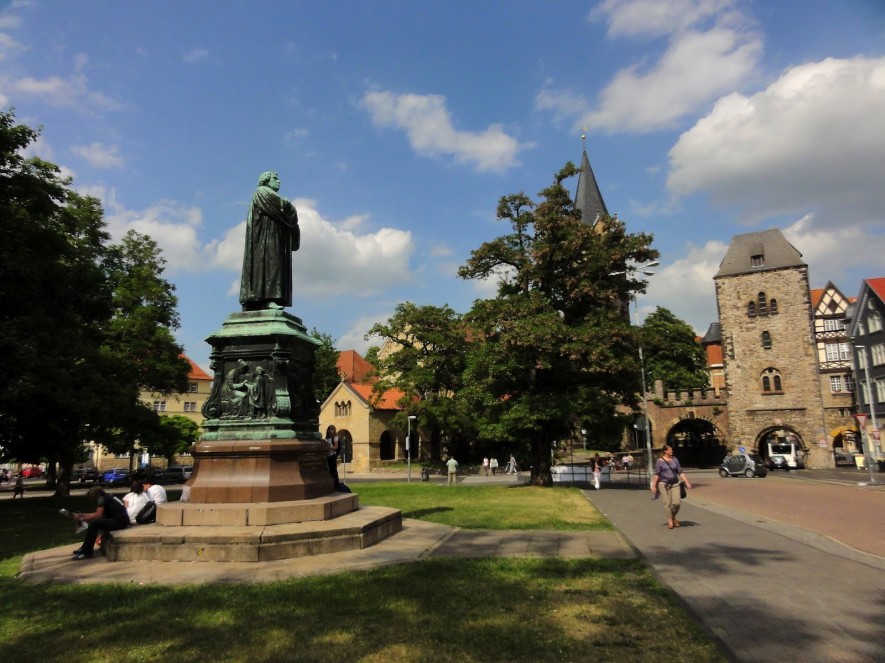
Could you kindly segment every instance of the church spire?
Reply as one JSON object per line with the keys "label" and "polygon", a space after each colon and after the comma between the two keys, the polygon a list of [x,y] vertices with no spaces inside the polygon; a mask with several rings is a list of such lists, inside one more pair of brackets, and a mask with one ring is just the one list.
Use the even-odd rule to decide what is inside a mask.
{"label": "church spire", "polygon": [[582,134],[583,151],[579,177],[575,199],[575,206],[582,211],[582,220],[591,226],[595,225],[600,216],[608,216],[608,211],[606,207],[590,164],[585,145],[586,134]]}

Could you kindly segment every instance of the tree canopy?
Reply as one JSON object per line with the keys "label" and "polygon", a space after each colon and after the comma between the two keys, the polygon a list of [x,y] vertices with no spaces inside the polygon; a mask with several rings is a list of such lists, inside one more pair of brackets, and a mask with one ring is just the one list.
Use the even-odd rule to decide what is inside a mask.
{"label": "tree canopy", "polygon": [[638,371],[635,333],[624,313],[624,303],[633,293],[644,289],[644,283],[624,274],[624,265],[648,262],[658,256],[651,247],[651,235],[627,233],[622,222],[607,217],[594,227],[584,223],[562,182],[579,171],[570,162],[555,176],[553,184],[540,192],[541,201],[535,202],[523,193],[501,197],[497,217],[511,225],[511,232],[478,247],[458,273],[465,279],[499,278],[498,297],[476,302],[465,321],[473,336],[466,373],[464,395],[475,409],[480,436],[523,446],[530,456],[533,483],[549,485],[552,443],[573,436],[586,412],[605,410],[615,417],[614,404],[634,404],[637,391]]}
{"label": "tree canopy", "polygon": [[73,462],[82,455],[82,442],[92,439],[108,443],[132,433],[133,426],[143,427],[144,419],[136,408],[141,389],[165,393],[185,389],[188,366],[171,332],[179,325],[173,286],[162,278],[164,262],[154,241],[132,232],[118,246],[110,243],[99,200],[76,193],[55,165],[36,157],[24,158],[23,151],[36,140],[38,131],[16,123],[13,112],[0,112],[0,290],[0,359],[8,368],[8,377],[0,385],[0,445],[15,460],[30,462],[49,461],[51,482],[56,480],[56,462],[66,477]]}
{"label": "tree canopy", "polygon": [[662,380],[667,389],[689,390],[707,387],[709,379],[704,348],[697,342],[695,332],[691,326],[677,317],[666,308],[660,307],[646,318],[641,329],[641,339],[645,356],[645,365],[650,389],[656,379]]}
{"label": "tree canopy", "polygon": [[387,322],[374,325],[367,335],[383,338],[396,346],[397,350],[386,355],[385,359],[376,358],[381,378],[374,389],[379,394],[394,386],[405,393],[400,405],[404,409],[394,418],[394,424],[406,427],[405,417],[412,415],[417,416],[421,430],[431,431],[431,456],[439,460],[443,445],[453,456],[463,450],[473,433],[472,419],[455,399],[463,386],[462,378],[466,365],[466,332],[461,316],[446,305],[441,307],[405,302],[397,305],[394,315]]}

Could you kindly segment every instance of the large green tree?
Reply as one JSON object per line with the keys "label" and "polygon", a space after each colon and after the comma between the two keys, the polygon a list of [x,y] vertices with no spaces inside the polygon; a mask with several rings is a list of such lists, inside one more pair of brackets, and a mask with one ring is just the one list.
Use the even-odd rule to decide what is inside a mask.
{"label": "large green tree", "polygon": [[466,365],[466,347],[468,338],[461,316],[448,306],[417,305],[409,301],[398,305],[393,315],[387,322],[374,325],[367,335],[382,338],[392,343],[397,351],[388,353],[384,359],[377,359],[380,378],[374,389],[379,394],[394,386],[404,392],[400,411],[394,419],[394,424],[406,429],[408,415],[417,416],[419,428],[430,432],[431,457],[439,460],[443,446],[451,454],[464,458],[474,431],[470,414],[456,399],[463,385],[463,376]]}
{"label": "large green tree", "polygon": [[162,278],[163,261],[155,242],[132,232],[117,246],[110,245],[98,200],[77,194],[56,166],[37,157],[25,158],[21,154],[39,135],[34,129],[16,123],[13,113],[0,111],[0,348],[0,359],[7,368],[7,379],[0,383],[0,443],[17,461],[49,461],[50,479],[64,493],[72,464],[81,457],[84,439],[110,443],[130,433],[134,427],[144,429],[144,417],[134,416],[141,389],[167,393],[185,389],[188,367],[171,332],[178,324],[174,288]]}
{"label": "large green tree", "polygon": [[142,391],[166,394],[183,392],[187,389],[188,362],[181,356],[183,350],[171,332],[179,326],[175,287],[163,277],[166,262],[156,242],[150,237],[129,230],[120,243],[107,247],[106,266],[112,296],[113,314],[106,327],[102,346],[113,387],[110,401],[113,405],[108,423],[109,427],[101,441],[113,453],[129,453],[132,463],[139,440],[154,434],[160,425],[155,412],[144,407],[139,399]]}
{"label": "large green tree", "polygon": [[648,262],[658,256],[650,247],[651,235],[627,233],[622,222],[607,217],[596,229],[583,222],[562,181],[578,173],[570,162],[555,176],[553,184],[542,191],[537,203],[523,193],[502,197],[498,205],[497,218],[510,224],[511,232],[477,248],[458,273],[463,279],[500,278],[497,298],[477,301],[466,318],[473,335],[464,395],[475,408],[481,436],[507,444],[530,460],[533,484],[549,486],[552,442],[572,437],[587,412],[605,410],[615,417],[612,405],[635,403],[638,373],[635,333],[624,314],[623,302],[645,286],[630,273],[624,278],[624,265]]}
{"label": "large green tree", "polygon": [[648,385],[650,389],[656,379],[662,380],[666,388],[673,390],[699,389],[708,386],[709,376],[706,364],[706,358],[703,348],[698,342],[694,329],[666,308],[659,307],[646,318],[641,329],[641,340],[643,347]]}
{"label": "large green tree", "polygon": [[196,442],[199,436],[199,425],[194,421],[183,415],[159,416],[158,426],[141,439],[142,446],[148,448],[152,456],[162,456],[170,466],[175,455],[187,452]]}
{"label": "large green tree", "polygon": [[104,248],[107,238],[98,202],[73,192],[57,167],[36,157],[24,158],[21,152],[38,137],[37,131],[16,123],[12,112],[0,112],[0,303],[0,362],[7,367],[7,378],[0,383],[0,442],[16,460],[73,462],[91,422],[101,420],[106,409],[104,383],[107,370],[101,350],[102,332],[111,315],[110,290],[103,264]]}

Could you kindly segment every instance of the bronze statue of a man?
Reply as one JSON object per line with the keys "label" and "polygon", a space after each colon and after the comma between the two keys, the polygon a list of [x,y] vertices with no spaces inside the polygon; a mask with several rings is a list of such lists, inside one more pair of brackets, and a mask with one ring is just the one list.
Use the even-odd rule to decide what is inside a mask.
{"label": "bronze statue of a man", "polygon": [[280,181],[276,172],[265,172],[261,176],[253,197],[247,221],[240,295],[240,302],[244,311],[268,309],[280,309],[292,305],[292,253],[300,247],[300,231],[295,207],[287,200],[279,195]]}

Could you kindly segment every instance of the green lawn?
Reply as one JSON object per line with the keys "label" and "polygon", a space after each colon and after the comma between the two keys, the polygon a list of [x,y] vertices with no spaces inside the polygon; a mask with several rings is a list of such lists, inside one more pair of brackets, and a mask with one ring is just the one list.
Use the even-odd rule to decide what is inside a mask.
{"label": "green lawn", "polygon": [[[679,605],[639,561],[532,559],[476,560],[434,559],[375,570],[251,585],[170,586],[110,585],[26,585],[15,578],[24,551],[76,542],[69,523],[57,513],[58,508],[84,509],[86,499],[46,497],[0,502],[0,593],[3,597],[0,631],[4,661],[124,662],[131,661],[314,661],[319,662],[458,661],[724,661]],[[363,504],[387,504],[402,508],[409,517],[423,517],[466,527],[488,527],[497,520],[508,528],[552,527],[551,514],[560,529],[600,527],[604,523],[577,490],[471,486],[448,487],[402,484],[355,484]]]}
{"label": "green lawn", "polygon": [[545,488],[523,485],[506,486],[496,485],[460,485],[453,487],[432,483],[418,483],[389,482],[385,483],[358,483],[351,486],[359,495],[361,506],[381,505],[399,508],[405,518],[413,518],[470,529],[539,529],[552,530],[611,529],[610,523],[597,511],[589,505],[578,490],[567,488]]}

